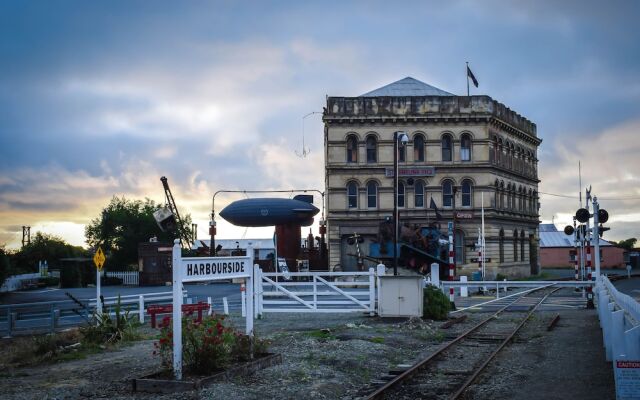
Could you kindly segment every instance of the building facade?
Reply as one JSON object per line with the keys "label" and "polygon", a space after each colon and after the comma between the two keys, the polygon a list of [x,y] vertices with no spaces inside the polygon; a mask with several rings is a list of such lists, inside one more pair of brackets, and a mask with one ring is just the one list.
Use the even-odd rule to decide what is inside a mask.
{"label": "building facade", "polygon": [[[448,221],[455,221],[455,245],[457,274],[466,274],[477,269],[477,243],[481,219],[481,209],[484,202],[487,278],[500,273],[509,276],[522,276],[537,272],[538,228],[538,201],[537,150],[542,140],[537,137],[535,124],[488,96],[457,96],[411,78],[406,78],[358,97],[328,97],[323,119],[325,126],[325,173],[327,220],[330,269],[356,270],[357,252],[366,254],[370,244],[376,242],[380,223],[393,216],[394,131],[404,131],[410,139],[398,152],[399,175],[398,196],[399,219],[400,225],[418,226],[437,223],[445,234]],[[432,199],[441,215],[437,221],[435,210],[430,207]],[[355,234],[362,236],[362,243],[348,239]]]}

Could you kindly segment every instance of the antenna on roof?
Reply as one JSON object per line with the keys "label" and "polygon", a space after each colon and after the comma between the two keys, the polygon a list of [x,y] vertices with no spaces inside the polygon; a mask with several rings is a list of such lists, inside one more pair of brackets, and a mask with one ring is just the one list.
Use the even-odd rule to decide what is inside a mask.
{"label": "antenna on roof", "polygon": [[301,153],[295,152],[296,155],[301,158],[306,158],[307,155],[310,154],[310,149],[305,147],[305,119],[310,116],[314,114],[323,114],[320,112],[310,112],[302,117],[302,149]]}

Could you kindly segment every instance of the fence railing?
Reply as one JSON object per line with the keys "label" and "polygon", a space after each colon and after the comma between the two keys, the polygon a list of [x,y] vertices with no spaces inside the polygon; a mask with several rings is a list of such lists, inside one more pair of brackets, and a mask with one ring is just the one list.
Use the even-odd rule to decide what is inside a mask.
{"label": "fence railing", "polygon": [[[22,332],[53,332],[59,329],[77,325],[84,322],[88,322],[95,311],[96,298],[75,301],[70,300],[4,305],[0,305],[0,332],[7,336]],[[172,300],[172,292],[159,292],[134,295],[120,296],[120,304],[122,311],[127,311],[131,315],[137,315],[140,322],[144,323],[146,307],[151,304],[170,304]],[[118,297],[106,297],[103,303],[110,314],[115,314],[113,308],[118,302]],[[186,291],[182,291],[185,297],[187,295]]]}
{"label": "fence railing", "polygon": [[113,277],[117,278],[122,279],[122,284],[125,285],[139,286],[139,271],[106,271],[103,276]]}
{"label": "fence railing", "polygon": [[334,313],[363,312],[375,313],[376,305],[376,287],[375,282],[376,274],[374,269],[370,268],[368,272],[305,272],[289,273],[286,277],[281,273],[264,273],[259,267],[255,269],[254,290],[256,297],[256,314],[261,314],[267,312],[290,313]]}

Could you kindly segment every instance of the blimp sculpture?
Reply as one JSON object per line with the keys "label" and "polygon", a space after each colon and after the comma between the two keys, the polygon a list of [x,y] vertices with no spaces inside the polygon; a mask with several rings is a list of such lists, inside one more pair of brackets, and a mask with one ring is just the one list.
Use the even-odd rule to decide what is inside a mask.
{"label": "blimp sculpture", "polygon": [[237,226],[250,227],[256,227],[275,226],[292,224],[302,226],[310,226],[313,222],[313,218],[320,210],[312,204],[313,196],[307,195],[297,195],[293,199],[277,198],[258,198],[238,200],[230,204],[219,213],[220,216],[229,222]]}

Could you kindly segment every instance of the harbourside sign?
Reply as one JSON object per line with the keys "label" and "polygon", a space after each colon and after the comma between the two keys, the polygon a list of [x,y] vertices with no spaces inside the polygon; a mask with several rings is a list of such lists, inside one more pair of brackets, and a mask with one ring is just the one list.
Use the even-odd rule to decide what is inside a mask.
{"label": "harbourside sign", "polygon": [[251,261],[249,257],[224,257],[202,258],[182,258],[182,277],[183,282],[200,281],[210,279],[228,279],[246,277],[251,266]]}

